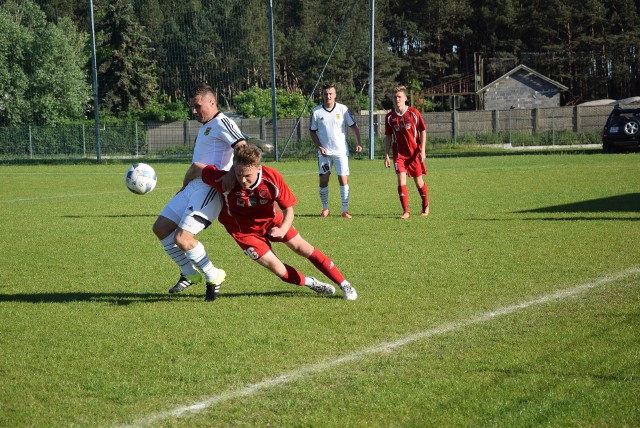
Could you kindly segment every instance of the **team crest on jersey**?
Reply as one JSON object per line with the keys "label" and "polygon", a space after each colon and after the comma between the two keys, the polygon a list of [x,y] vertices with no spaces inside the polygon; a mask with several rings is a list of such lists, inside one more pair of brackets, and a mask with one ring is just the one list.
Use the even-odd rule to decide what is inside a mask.
{"label": "team crest on jersey", "polygon": [[268,196],[268,190],[263,188],[259,190],[259,196],[262,198],[267,198]]}
{"label": "team crest on jersey", "polygon": [[243,198],[239,198],[241,197],[237,198],[237,206],[241,207],[245,207],[246,205],[246,200]]}
{"label": "team crest on jersey", "polygon": [[411,125],[410,123],[406,123],[405,125],[405,129],[409,130],[411,129]]}
{"label": "team crest on jersey", "polygon": [[336,119],[340,120],[341,118],[341,116],[338,112],[336,115]]}
{"label": "team crest on jersey", "polygon": [[209,127],[204,131],[204,135],[207,136],[208,136],[211,130],[211,127]]}

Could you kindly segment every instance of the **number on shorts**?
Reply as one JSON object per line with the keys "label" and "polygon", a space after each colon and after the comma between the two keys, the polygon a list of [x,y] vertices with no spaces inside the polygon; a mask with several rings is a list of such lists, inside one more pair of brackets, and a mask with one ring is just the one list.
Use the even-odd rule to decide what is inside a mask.
{"label": "number on shorts", "polygon": [[253,247],[249,247],[244,251],[247,256],[254,260],[257,260],[259,257],[257,253]]}

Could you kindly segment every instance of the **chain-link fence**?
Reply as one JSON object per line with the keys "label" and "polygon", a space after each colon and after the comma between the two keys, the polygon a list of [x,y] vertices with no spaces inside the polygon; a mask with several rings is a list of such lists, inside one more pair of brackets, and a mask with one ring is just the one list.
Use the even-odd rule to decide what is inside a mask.
{"label": "chain-link fence", "polygon": [[[528,110],[431,112],[423,114],[428,130],[429,145],[432,149],[444,145],[500,145],[504,147],[565,145],[572,144],[600,144],[601,131],[612,106],[592,107],[563,107]],[[104,124],[100,130],[100,157],[120,157],[125,158],[190,156],[195,138],[200,124],[196,121],[177,121],[119,125]],[[0,128],[0,159],[98,158],[93,125],[89,123],[58,126],[29,126]],[[316,150],[309,135],[309,117],[304,117],[299,122],[295,119],[280,119],[277,125],[277,147],[271,120],[234,118],[249,141],[261,147],[267,156],[275,156],[276,149],[281,158],[301,158],[315,155]],[[374,155],[381,156],[383,148],[385,112],[377,112],[374,116]],[[366,140],[369,133],[369,118],[367,114],[356,115],[365,148],[363,155],[368,157],[371,143]],[[355,146],[355,141],[349,132],[350,145]]]}

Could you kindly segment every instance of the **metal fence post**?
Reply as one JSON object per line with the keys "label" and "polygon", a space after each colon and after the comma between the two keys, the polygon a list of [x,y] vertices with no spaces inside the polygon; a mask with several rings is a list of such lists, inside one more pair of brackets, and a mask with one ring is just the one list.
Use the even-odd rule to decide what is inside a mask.
{"label": "metal fence post", "polygon": [[509,112],[509,145],[512,146],[512,112],[515,107],[513,106],[511,106]]}
{"label": "metal fence post", "polygon": [[29,144],[30,158],[33,158],[33,151],[32,134],[32,127],[33,126],[29,125]]}

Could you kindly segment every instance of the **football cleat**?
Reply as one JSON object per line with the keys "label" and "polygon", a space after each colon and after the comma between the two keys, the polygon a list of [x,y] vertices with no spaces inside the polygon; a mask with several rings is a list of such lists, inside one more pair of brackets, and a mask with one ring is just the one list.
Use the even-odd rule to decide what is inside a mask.
{"label": "football cleat", "polygon": [[318,281],[315,277],[308,277],[313,282],[309,285],[306,286],[319,294],[328,295],[332,295],[335,293],[335,289],[332,285]]}
{"label": "football cleat", "polygon": [[406,219],[410,217],[410,213],[408,212],[404,212],[400,217],[400,219]]}
{"label": "football cleat", "polygon": [[178,281],[168,292],[172,294],[178,293],[184,290],[195,283],[199,282],[202,278],[201,274],[196,271],[196,273],[192,275],[185,275],[181,273],[180,277]]}
{"label": "football cleat", "polygon": [[226,279],[226,273],[223,269],[218,269],[218,273],[214,281],[212,282],[207,281],[206,284],[205,301],[208,302],[214,301],[218,297],[221,287],[222,282]]}
{"label": "football cleat", "polygon": [[342,217],[345,218],[349,219],[352,218],[352,214],[351,216],[347,211],[343,211],[345,212],[342,212]]}
{"label": "football cleat", "polygon": [[206,284],[205,302],[210,302],[216,300],[220,291],[221,285],[222,284],[218,284],[206,283]]}
{"label": "football cleat", "polygon": [[425,206],[427,207],[423,207],[421,214],[421,216],[425,217],[429,215],[429,205]]}
{"label": "football cleat", "polygon": [[357,294],[356,289],[352,287],[350,283],[347,282],[341,285],[340,284],[341,291],[342,289],[344,299],[347,300],[356,300],[357,298]]}
{"label": "football cleat", "polygon": [[323,217],[328,217],[329,215],[329,210],[327,209],[323,209],[321,212],[320,217],[325,218]]}

